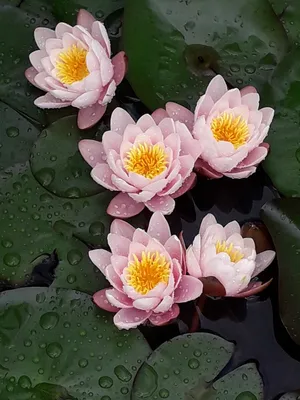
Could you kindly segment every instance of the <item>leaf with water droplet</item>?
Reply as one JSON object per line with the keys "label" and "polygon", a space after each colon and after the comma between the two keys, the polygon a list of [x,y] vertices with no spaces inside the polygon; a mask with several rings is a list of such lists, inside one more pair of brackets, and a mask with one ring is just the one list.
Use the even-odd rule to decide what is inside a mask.
{"label": "leaf with water droplet", "polygon": [[[120,331],[113,325],[113,316],[95,306],[90,296],[75,291],[60,289],[27,288],[4,292],[0,298],[0,367],[0,376],[0,398],[7,400],[23,399],[48,400],[85,400],[91,397],[98,399],[119,399],[121,394],[123,400],[130,400],[133,382],[140,362],[145,359],[151,351],[146,341],[138,330]],[[85,335],[81,334],[83,330],[80,325],[84,326]],[[80,306],[73,307],[74,303]],[[122,342],[122,347],[118,346]]]}

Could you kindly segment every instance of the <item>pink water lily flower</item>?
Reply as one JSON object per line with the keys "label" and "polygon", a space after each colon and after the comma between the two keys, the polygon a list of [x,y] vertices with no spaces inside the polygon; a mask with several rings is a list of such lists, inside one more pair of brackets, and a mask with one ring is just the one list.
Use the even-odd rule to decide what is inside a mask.
{"label": "pink water lily flower", "polygon": [[241,230],[240,226],[236,221],[232,221],[224,227],[218,223],[212,214],[209,214],[204,217],[201,224],[199,233],[195,238],[192,245],[187,249],[186,256],[187,269],[189,274],[200,279],[210,277],[214,277],[223,285],[227,296],[241,297],[250,295],[256,293],[264,287],[261,283],[250,281],[263,271],[271,264],[275,257],[275,252],[271,250],[267,250],[257,254],[255,248],[255,244],[252,238],[243,238],[241,235]]}
{"label": "pink water lily flower", "polygon": [[34,33],[35,40],[39,50],[32,52],[29,57],[32,66],[26,70],[25,75],[31,83],[47,93],[35,100],[35,105],[41,108],[59,108],[71,106],[79,108],[78,121],[79,128],[85,129],[97,123],[103,115],[108,104],[114,96],[117,85],[122,81],[126,71],[126,59],[124,51],[119,53],[111,59],[111,47],[107,32],[103,24],[95,19],[91,14],[84,10],[80,10],[77,19],[77,25],[73,27],[65,23],[59,23],[54,30],[42,27],[36,29]]}
{"label": "pink water lily flower", "polygon": [[105,132],[101,142],[90,140],[82,140],[79,144],[80,151],[85,160],[93,167],[91,174],[92,178],[98,183],[109,190],[121,192],[111,202],[107,210],[108,214],[120,218],[128,218],[141,212],[145,206],[152,212],[159,211],[165,214],[169,214],[174,210],[175,204],[174,199],[180,196],[192,187],[196,179],[196,174],[192,172],[196,160],[200,153],[200,146],[198,141],[194,139],[185,124],[168,117],[163,119],[157,125],[151,115],[144,115],[135,123],[129,114],[120,107],[113,111],[111,118],[111,131]]}
{"label": "pink water lily flower", "polygon": [[148,320],[155,325],[164,325],[178,316],[179,312],[178,303],[184,303],[198,298],[202,293],[203,284],[196,278],[187,276],[183,261],[184,254],[182,245],[177,236],[171,235],[169,225],[161,213],[157,212],[152,215],[147,232],[141,229],[136,229],[123,220],[113,220],[108,239],[111,252],[101,249],[89,251],[89,255],[92,261],[105,276],[112,286],[111,288],[102,290],[96,293],[93,298],[95,303],[101,308],[111,312],[115,312],[114,323],[120,329],[127,329],[134,328]]}

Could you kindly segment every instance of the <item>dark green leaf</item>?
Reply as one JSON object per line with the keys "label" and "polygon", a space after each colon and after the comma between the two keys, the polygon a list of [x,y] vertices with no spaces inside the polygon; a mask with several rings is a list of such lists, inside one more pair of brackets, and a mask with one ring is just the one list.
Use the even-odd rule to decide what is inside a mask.
{"label": "dark green leaf", "polygon": [[300,206],[300,199],[277,199],[265,205],[262,209],[262,217],[272,237],[275,247],[277,255],[279,272],[279,284],[278,288],[279,302],[279,310],[282,321],[292,339],[298,344],[300,344],[300,276],[299,272],[300,256],[300,216],[299,212]]}
{"label": "dark green leaf", "polygon": [[262,381],[254,364],[247,364],[214,382],[213,381],[228,363],[234,351],[234,345],[215,335],[204,333],[197,333],[190,335],[180,336],[160,346],[148,359],[142,366],[134,383],[132,400],[147,398],[150,400],[160,398],[169,398],[173,400],[223,400],[242,399],[257,400],[262,399]]}
{"label": "dark green leaf", "polygon": [[[101,399],[118,399],[129,400],[131,389],[136,372],[140,364],[150,354],[150,348],[138,330],[120,331],[113,325],[112,316],[94,306],[89,296],[75,291],[34,288],[28,288],[6,292],[0,297],[0,363],[4,369],[0,368],[0,396],[1,400],[79,400],[90,398]],[[5,343],[1,338],[1,334],[8,338]]]}
{"label": "dark green leaf", "polygon": [[137,94],[149,108],[153,109],[171,100],[193,106],[215,73],[221,73],[231,85],[240,87],[250,84],[260,89],[278,63],[285,55],[288,43],[286,34],[267,0],[234,0],[212,0],[208,5],[206,0],[185,1],[177,0],[127,0],[124,18],[124,42],[129,61],[128,77]]}
{"label": "dark green leaf", "polygon": [[300,28],[299,24],[300,12],[300,5],[298,0],[272,0],[271,3],[279,19],[283,25],[285,29],[291,43],[296,46],[299,46],[300,40]]}
{"label": "dark green leaf", "polygon": [[5,104],[0,101],[0,119],[1,123],[0,128],[0,171],[15,164],[24,162],[28,160],[31,148],[39,133],[38,129],[21,115]]}

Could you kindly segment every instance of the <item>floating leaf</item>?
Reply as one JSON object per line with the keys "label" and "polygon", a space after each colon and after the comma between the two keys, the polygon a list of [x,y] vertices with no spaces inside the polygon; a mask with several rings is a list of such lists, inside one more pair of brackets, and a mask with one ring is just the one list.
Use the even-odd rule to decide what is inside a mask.
{"label": "floating leaf", "polygon": [[0,171],[15,164],[24,162],[28,160],[31,148],[39,133],[38,129],[20,114],[4,103],[0,102],[0,119],[1,123],[0,128]]}
{"label": "floating leaf", "polygon": [[279,284],[278,288],[279,302],[279,310],[282,321],[292,339],[299,345],[300,343],[300,277],[299,273],[300,255],[300,216],[299,212],[300,206],[300,199],[277,199],[265,205],[262,209],[262,217],[272,237],[275,247],[278,261],[279,275]]}
{"label": "floating leaf", "polygon": [[105,191],[102,187],[94,182],[90,175],[91,169],[82,157],[78,149],[78,144],[81,139],[89,138],[87,139],[95,138],[96,128],[92,129],[87,133],[78,129],[75,115],[59,119],[41,133],[40,137],[35,144],[32,151],[30,164],[34,175],[41,185],[51,192],[59,196],[75,198],[90,196],[97,193]]}
{"label": "floating leaf", "polygon": [[163,398],[193,400],[215,400],[250,399],[256,400],[263,399],[262,392],[262,380],[254,364],[247,364],[237,369],[216,381],[214,380],[227,364],[234,352],[234,345],[217,336],[206,333],[195,333],[180,336],[162,345],[156,350],[152,354],[142,366],[134,383],[132,400],[147,398],[151,399]]}
{"label": "floating leaf", "polygon": [[206,0],[187,1],[177,0],[127,0],[124,17],[124,46],[129,59],[128,78],[136,93],[149,108],[154,109],[171,100],[193,106],[215,73],[221,73],[231,85],[241,87],[251,84],[260,89],[270,75],[274,68],[286,53],[288,44],[286,33],[267,0],[234,0],[212,0],[208,5]]}
{"label": "floating leaf", "polygon": [[281,0],[274,0],[270,2],[274,9],[285,29],[290,41],[294,45],[299,46],[300,38],[300,28],[299,23],[300,13],[300,9],[298,0],[287,0],[289,1]]}
{"label": "floating leaf", "polygon": [[129,400],[132,384],[140,364],[150,354],[150,348],[138,330],[120,331],[113,325],[112,316],[94,306],[88,295],[68,290],[62,290],[34,288],[27,288],[4,292],[0,298],[0,369],[0,397],[4,400],[28,399],[45,400],[61,399],[66,400],[85,400],[92,397],[96,399],[118,399]]}

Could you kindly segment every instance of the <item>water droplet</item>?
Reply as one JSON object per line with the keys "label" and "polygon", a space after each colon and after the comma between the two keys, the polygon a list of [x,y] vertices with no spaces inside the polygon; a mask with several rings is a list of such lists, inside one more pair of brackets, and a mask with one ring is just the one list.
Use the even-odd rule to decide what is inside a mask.
{"label": "water droplet", "polygon": [[23,361],[25,358],[24,354],[19,354],[17,358],[18,358],[19,361]]}
{"label": "water droplet", "polygon": [[72,265],[77,265],[82,259],[82,253],[77,250],[70,250],[67,255],[68,262]]}
{"label": "water droplet", "polygon": [[1,243],[4,248],[9,248],[13,246],[13,242],[9,240],[5,240],[3,239]]}
{"label": "water droplet", "polygon": [[159,392],[159,396],[162,398],[168,398],[169,396],[169,391],[166,389],[161,389]]}
{"label": "water droplet", "polygon": [[188,362],[188,366],[192,369],[197,369],[199,366],[200,365],[198,360],[194,358],[190,359]]}
{"label": "water droplet", "polygon": [[65,192],[65,197],[72,198],[79,198],[81,196],[81,192],[79,188],[75,187],[72,187],[68,189]]}
{"label": "water droplet", "polygon": [[104,377],[100,377],[98,382],[100,387],[104,388],[108,388],[112,387],[113,383],[113,381],[110,377],[106,376],[102,376]]}
{"label": "water droplet", "polygon": [[53,312],[49,312],[42,315],[39,322],[40,322],[41,327],[45,330],[50,330],[54,328],[57,324],[59,320],[59,317],[57,313]]}
{"label": "water droplet", "polygon": [[36,173],[36,177],[39,182],[44,186],[46,187],[50,185],[54,179],[55,177],[55,172],[53,169],[49,168],[43,168]]}
{"label": "water droplet", "polygon": [[180,374],[180,370],[179,369],[175,369],[174,372],[175,375],[179,375]]}
{"label": "water droplet", "polygon": [[123,382],[128,382],[131,380],[132,376],[132,375],[124,366],[120,365],[119,365],[115,367],[114,372],[118,379],[122,381]]}
{"label": "water droplet", "polygon": [[112,399],[108,396],[102,396],[100,400],[110,400]]}
{"label": "water droplet", "polygon": [[188,21],[184,26],[185,30],[188,31],[193,30],[195,27],[195,22],[193,21]]}
{"label": "water droplet", "polygon": [[255,73],[256,69],[255,66],[250,65],[246,65],[245,68],[246,73],[251,74]]}
{"label": "water droplet", "polygon": [[59,343],[53,342],[55,343],[51,343],[47,346],[46,351],[47,355],[51,358],[57,358],[61,355],[62,351],[63,350],[61,345]]}
{"label": "water droplet", "polygon": [[75,275],[71,274],[67,276],[67,281],[70,285],[71,284],[75,283],[77,279]]}
{"label": "water droplet", "polygon": [[28,339],[29,340],[24,340],[24,341],[23,343],[25,347],[30,347],[32,345],[32,341]]}
{"label": "water droplet", "polygon": [[18,384],[21,388],[26,389],[30,389],[32,385],[31,381],[28,376],[24,376],[24,375],[20,377],[18,381]]}
{"label": "water droplet", "polygon": [[78,362],[79,367],[81,368],[85,368],[88,364],[88,360],[86,359],[80,359]]}
{"label": "water droplet", "polygon": [[231,64],[233,65],[230,65],[230,70],[235,73],[240,71],[240,69],[239,65],[235,64]]}
{"label": "water droplet", "polygon": [[195,355],[193,356],[200,357],[202,354],[203,353],[199,350],[195,350],[193,354]]}
{"label": "water droplet", "polygon": [[98,10],[98,12],[97,10],[95,14],[96,16],[96,17],[100,19],[100,18],[104,17],[104,12],[102,10]]}
{"label": "water droplet", "polygon": [[13,138],[18,136],[19,134],[20,133],[18,128],[14,127],[10,127],[6,129],[6,133],[8,137]]}
{"label": "water droplet", "polygon": [[6,265],[10,267],[15,267],[19,265],[21,260],[21,258],[19,254],[15,253],[6,253],[8,254],[4,255],[3,260]]}
{"label": "water droplet", "polygon": [[93,223],[92,223],[89,228],[89,231],[91,235],[96,236],[101,236],[103,235],[105,231],[105,227],[103,223],[98,221]]}
{"label": "water droplet", "polygon": [[257,400],[257,397],[252,393],[248,391],[246,391],[241,393],[234,399],[237,400]]}

